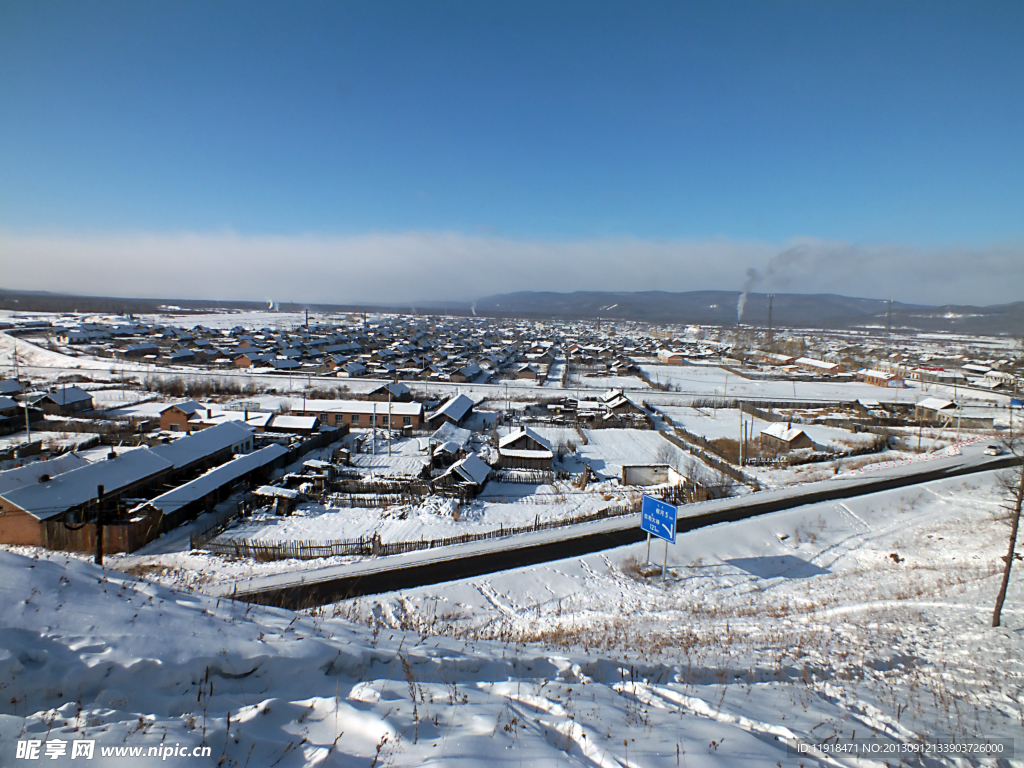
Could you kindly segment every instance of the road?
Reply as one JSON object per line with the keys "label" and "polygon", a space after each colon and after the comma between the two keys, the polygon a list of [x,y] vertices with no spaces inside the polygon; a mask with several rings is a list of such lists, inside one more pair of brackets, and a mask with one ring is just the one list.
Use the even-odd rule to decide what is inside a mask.
{"label": "road", "polygon": [[[582,555],[638,542],[645,538],[635,515],[563,528],[328,567],[299,574],[284,573],[219,584],[208,590],[213,595],[228,596],[251,602],[296,609],[325,604],[352,597],[427,585]],[[964,447],[962,454],[851,475],[841,476],[824,481],[681,507],[677,530],[682,532],[819,502],[848,498],[940,479],[1009,467],[1017,461],[1013,456],[985,457],[981,443]]]}

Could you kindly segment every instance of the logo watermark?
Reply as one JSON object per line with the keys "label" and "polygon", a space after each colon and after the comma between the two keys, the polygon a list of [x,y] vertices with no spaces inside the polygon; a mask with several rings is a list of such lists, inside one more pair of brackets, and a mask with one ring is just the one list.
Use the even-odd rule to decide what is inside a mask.
{"label": "logo watermark", "polygon": [[188,746],[164,744],[149,746],[97,746],[95,740],[83,739],[70,740],[54,739],[41,740],[18,739],[16,750],[16,759],[23,760],[57,759],[62,758],[92,760],[98,753],[100,757],[152,758],[163,760],[170,758],[211,757],[211,746]]}

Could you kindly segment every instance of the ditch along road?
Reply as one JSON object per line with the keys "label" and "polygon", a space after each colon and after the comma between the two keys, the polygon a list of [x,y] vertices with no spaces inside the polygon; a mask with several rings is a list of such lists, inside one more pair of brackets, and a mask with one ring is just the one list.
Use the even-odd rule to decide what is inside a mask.
{"label": "ditch along road", "polygon": [[[577,525],[367,560],[296,573],[283,573],[215,584],[206,593],[248,602],[297,610],[353,598],[446,582],[589,554],[643,541],[647,534],[640,529],[637,514]],[[961,454],[865,471],[814,483],[681,506],[677,526],[679,533],[724,523],[733,522],[809,504],[849,498],[938,480],[1012,467],[1021,461],[1012,455],[985,457],[982,444],[964,445]]]}

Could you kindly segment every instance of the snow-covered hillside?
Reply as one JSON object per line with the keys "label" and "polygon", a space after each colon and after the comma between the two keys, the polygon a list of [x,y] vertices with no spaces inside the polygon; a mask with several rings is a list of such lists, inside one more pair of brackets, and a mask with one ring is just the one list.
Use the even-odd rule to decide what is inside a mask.
{"label": "snow-covered hillside", "polygon": [[0,550],[0,688],[0,764],[14,764],[17,740],[68,741],[66,756],[45,764],[69,764],[74,739],[95,740],[95,765],[129,764],[100,754],[103,747],[210,746],[210,757],[140,758],[130,764],[277,766],[422,765],[749,766],[815,764],[786,750],[799,739],[879,735],[897,741],[948,736],[1017,737],[1024,727],[1024,594],[1016,578],[1005,613],[1006,628],[988,628],[1005,525],[995,520],[999,498],[990,474],[786,512],[684,535],[671,553],[669,582],[642,575],[631,558],[643,560],[642,544],[545,566],[295,614],[184,593],[62,555],[31,556]]}

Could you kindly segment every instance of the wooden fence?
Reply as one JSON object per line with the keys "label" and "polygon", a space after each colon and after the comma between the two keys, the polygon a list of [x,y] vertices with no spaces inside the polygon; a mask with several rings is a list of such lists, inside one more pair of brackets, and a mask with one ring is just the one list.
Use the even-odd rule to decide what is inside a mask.
{"label": "wooden fence", "polygon": [[534,484],[536,485],[553,484],[556,478],[554,473],[550,471],[521,469],[492,469],[488,479],[498,482],[521,484]]}
{"label": "wooden fence", "polygon": [[387,479],[361,480],[353,478],[341,478],[327,481],[327,490],[336,493],[345,493],[368,494],[372,493],[389,494],[399,494],[414,497],[421,497],[431,494],[430,484],[421,480],[405,480]]}
{"label": "wooden fence", "polygon": [[636,501],[611,505],[594,513],[543,522],[536,520],[533,524],[515,527],[500,527],[494,530],[429,540],[425,539],[399,542],[382,542],[378,536],[347,540],[307,541],[233,540],[221,542],[206,542],[202,548],[214,554],[251,558],[263,562],[290,559],[302,560],[338,556],[388,556],[423,550],[468,543],[570,526],[593,521],[639,513],[640,503]]}

